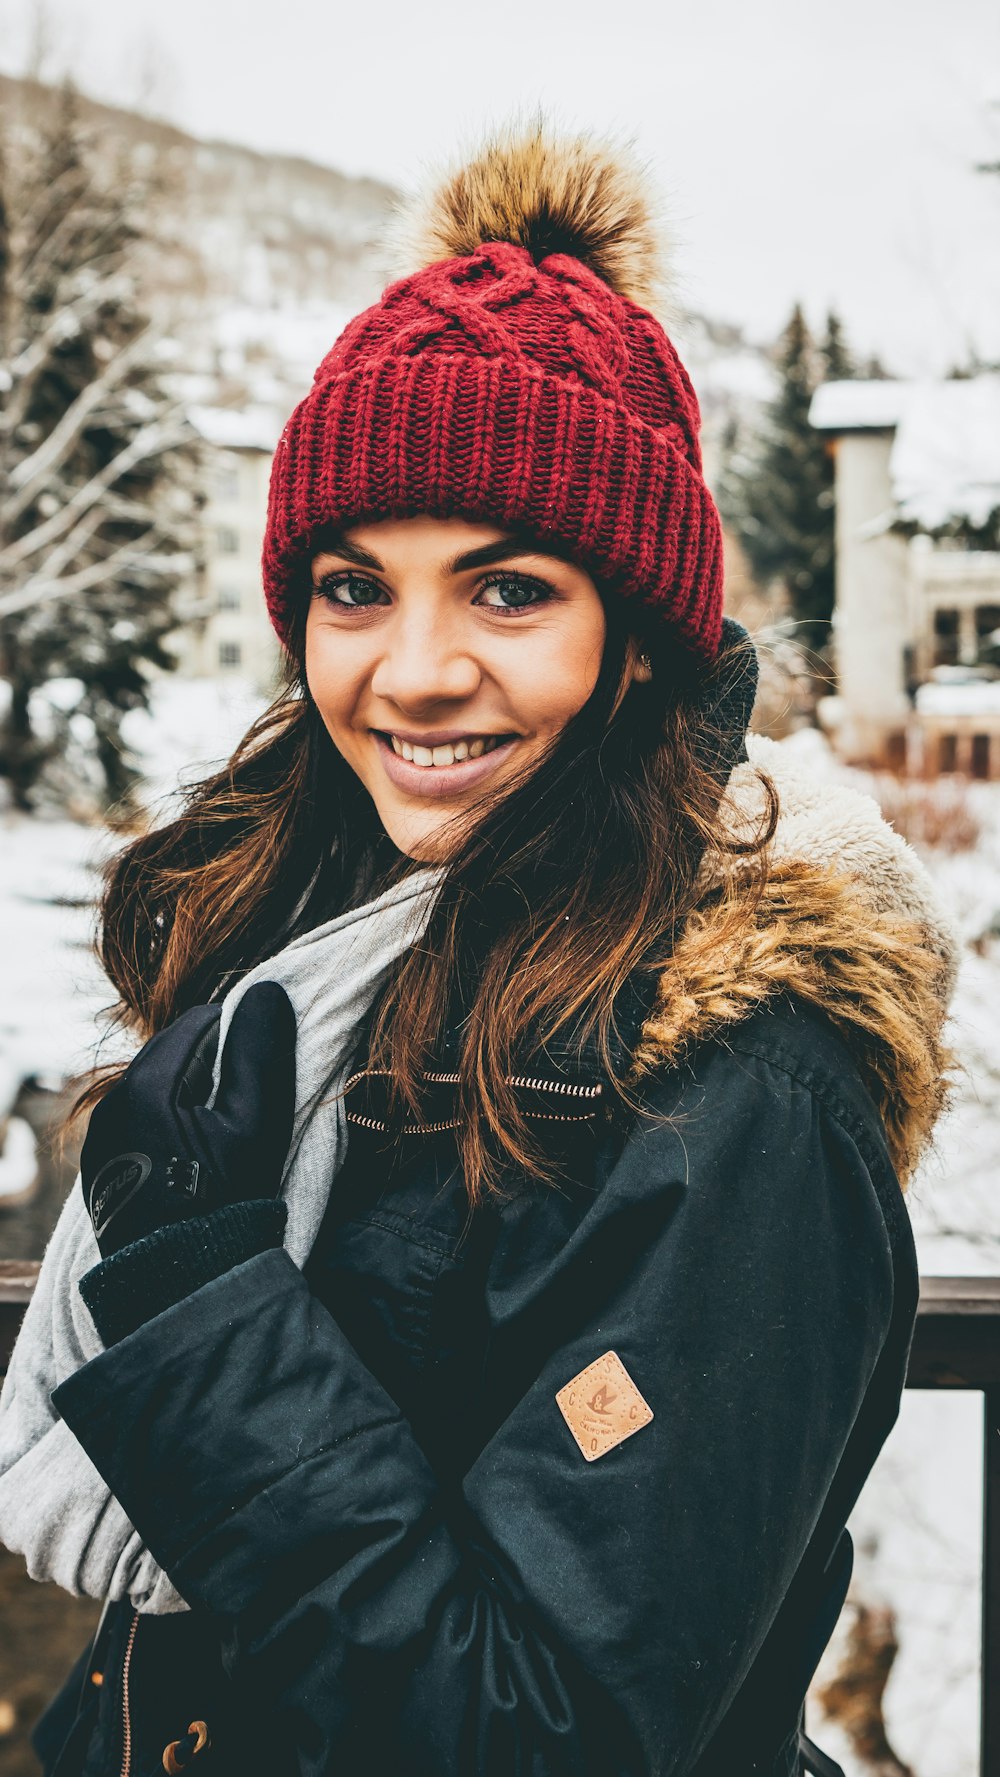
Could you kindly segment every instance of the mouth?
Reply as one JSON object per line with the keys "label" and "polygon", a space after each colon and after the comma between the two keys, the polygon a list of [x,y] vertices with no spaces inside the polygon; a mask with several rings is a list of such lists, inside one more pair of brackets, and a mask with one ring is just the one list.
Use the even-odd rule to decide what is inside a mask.
{"label": "mouth", "polygon": [[465,734],[445,740],[429,736],[425,742],[384,731],[373,730],[386,774],[395,786],[417,796],[452,796],[473,787],[495,770],[501,761],[508,757],[521,737],[514,734]]}

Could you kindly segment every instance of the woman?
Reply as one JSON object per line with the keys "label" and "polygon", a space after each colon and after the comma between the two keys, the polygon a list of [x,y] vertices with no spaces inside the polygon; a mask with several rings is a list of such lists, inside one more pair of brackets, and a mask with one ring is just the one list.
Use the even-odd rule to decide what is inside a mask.
{"label": "woman", "polygon": [[803,1734],[803,1695],[843,1603],[852,1559],[845,1521],[898,1410],[918,1286],[901,1189],[942,1102],[941,1025],[955,957],[918,863],[863,797],[811,783],[774,745],[745,741],[756,676],[748,639],[722,619],[720,525],[701,473],[696,400],[673,348],[650,310],[656,243],[634,174],[605,150],[534,133],[493,143],[436,195],[414,271],[346,329],[288,424],[274,462],[264,557],[267,604],[289,659],[289,688],[176,821],[133,842],[109,868],[101,954],[143,1048],[122,1077],[93,1086],[80,1178],[49,1250],[4,1393],[0,1531],[37,1575],[111,1600],[98,1637],[36,1734],[49,1773],[426,1773],[428,1777],[632,1777],[829,1770]]}

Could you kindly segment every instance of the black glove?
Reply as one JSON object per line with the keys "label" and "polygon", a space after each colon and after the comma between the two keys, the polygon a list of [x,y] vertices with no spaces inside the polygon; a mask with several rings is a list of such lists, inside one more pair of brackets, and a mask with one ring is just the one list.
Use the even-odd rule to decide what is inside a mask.
{"label": "black glove", "polygon": [[222,1009],[217,1005],[195,1006],[149,1040],[91,1115],[81,1157],[82,1190],[103,1258],[160,1227],[213,1210],[224,1204],[277,1196],[291,1135],[295,1100],[295,1014],[287,995],[277,983],[261,982],[250,988],[236,1007],[223,1050],[219,1090],[214,1107],[207,1109]]}

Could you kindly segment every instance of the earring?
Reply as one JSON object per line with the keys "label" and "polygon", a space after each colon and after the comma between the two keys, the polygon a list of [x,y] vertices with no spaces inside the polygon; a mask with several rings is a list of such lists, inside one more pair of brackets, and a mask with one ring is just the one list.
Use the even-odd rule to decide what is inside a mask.
{"label": "earring", "polygon": [[652,664],[648,654],[642,653],[638,656],[633,674],[635,682],[648,683],[652,678]]}

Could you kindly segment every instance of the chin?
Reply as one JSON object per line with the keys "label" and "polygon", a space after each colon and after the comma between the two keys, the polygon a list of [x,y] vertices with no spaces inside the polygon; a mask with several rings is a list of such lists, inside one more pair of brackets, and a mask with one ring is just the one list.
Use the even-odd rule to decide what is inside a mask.
{"label": "chin", "polygon": [[437,864],[445,861],[449,851],[454,845],[456,836],[451,824],[438,821],[426,826],[418,820],[384,818],[380,815],[387,836],[398,851],[415,862],[425,864]]}

